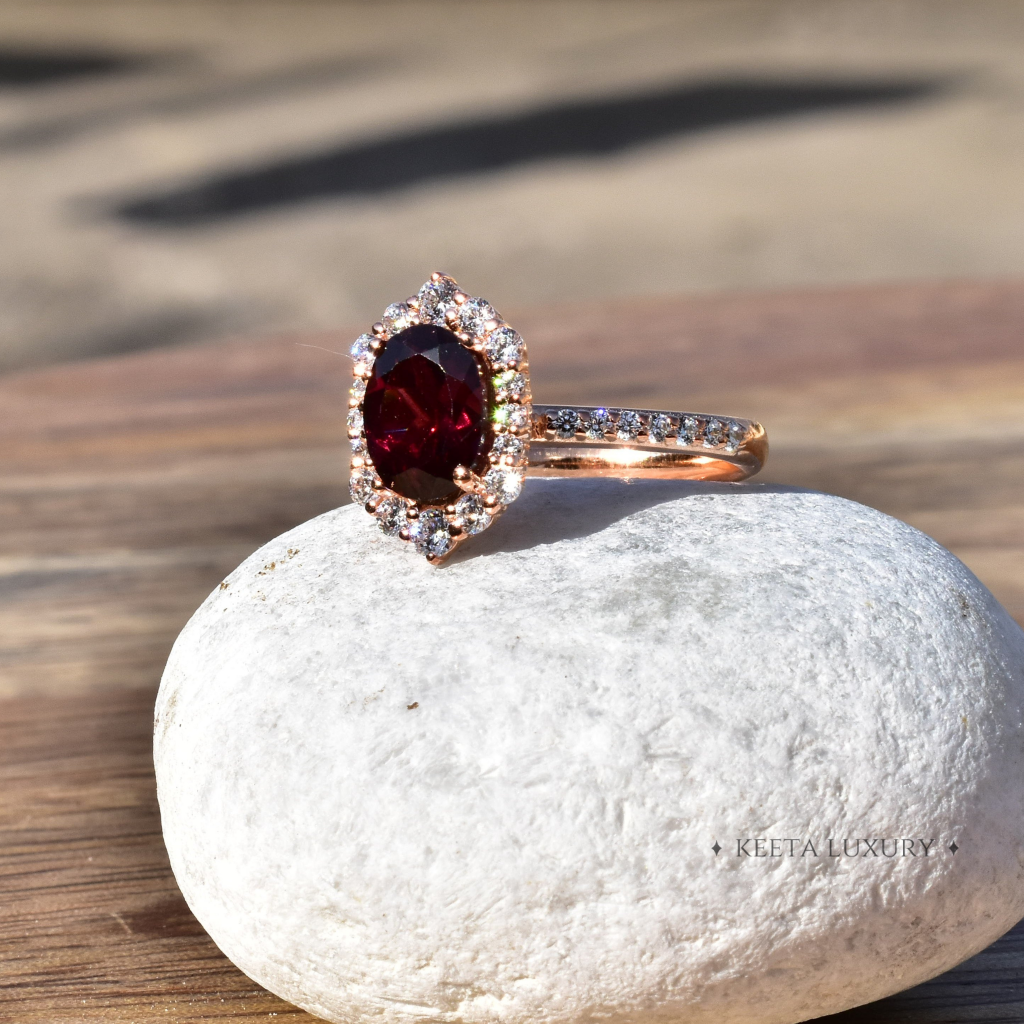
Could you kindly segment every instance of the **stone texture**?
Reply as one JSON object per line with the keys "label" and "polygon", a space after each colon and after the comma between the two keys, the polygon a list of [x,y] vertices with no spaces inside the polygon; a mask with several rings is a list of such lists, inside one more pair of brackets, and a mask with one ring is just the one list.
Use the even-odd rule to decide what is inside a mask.
{"label": "stone texture", "polygon": [[[282,535],[240,566],[195,614],[172,651],[157,704],[155,758],[166,843],[182,893],[219,946],[252,978],[332,1021],[687,1022],[786,1024],[874,999],[938,974],[985,946],[1024,914],[1024,635],[965,566],[923,534],[870,509],[827,495],[753,486],[534,480],[502,521],[438,570],[381,536],[358,507],[339,509]],[[736,857],[737,838],[811,838],[934,839],[930,857]]]}

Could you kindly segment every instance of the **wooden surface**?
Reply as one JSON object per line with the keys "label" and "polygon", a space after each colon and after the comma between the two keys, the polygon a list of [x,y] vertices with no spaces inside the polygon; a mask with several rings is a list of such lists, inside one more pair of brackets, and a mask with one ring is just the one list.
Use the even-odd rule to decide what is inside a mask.
{"label": "wooden surface", "polygon": [[[32,1022],[313,1019],[262,991],[225,961],[188,912],[170,876],[160,837],[150,757],[150,712],[162,664],[177,631],[200,601],[247,553],[281,531],[345,500],[344,394],[349,368],[346,336],[245,342],[157,352],[0,378],[0,1021]],[[1024,624],[1024,282],[876,287],[843,292],[633,301],[591,308],[520,311],[513,320],[528,338],[537,400],[697,409],[760,418],[769,429],[773,449],[763,480],[806,485],[861,500],[922,528],[958,554]],[[1024,1021],[1024,930],[1018,929],[961,968],[908,993],[831,1019],[846,1022]]]}

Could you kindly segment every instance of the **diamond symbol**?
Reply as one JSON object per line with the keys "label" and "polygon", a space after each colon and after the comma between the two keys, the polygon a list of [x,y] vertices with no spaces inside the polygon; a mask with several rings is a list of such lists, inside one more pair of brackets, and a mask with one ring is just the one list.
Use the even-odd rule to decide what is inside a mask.
{"label": "diamond symbol", "polygon": [[712,847],[714,851],[716,856],[717,856],[722,848],[716,841]]}
{"label": "diamond symbol", "polygon": [[949,846],[951,853],[955,855],[959,848],[954,839],[954,841]]}

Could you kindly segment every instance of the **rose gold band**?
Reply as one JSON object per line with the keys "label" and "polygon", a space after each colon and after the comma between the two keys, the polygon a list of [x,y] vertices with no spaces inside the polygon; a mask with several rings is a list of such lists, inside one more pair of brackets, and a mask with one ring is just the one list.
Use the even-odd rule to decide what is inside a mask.
{"label": "rose gold band", "polygon": [[570,476],[737,481],[753,475],[763,467],[768,453],[767,435],[761,424],[749,420],[695,413],[595,407],[534,405],[527,472],[534,476]]}

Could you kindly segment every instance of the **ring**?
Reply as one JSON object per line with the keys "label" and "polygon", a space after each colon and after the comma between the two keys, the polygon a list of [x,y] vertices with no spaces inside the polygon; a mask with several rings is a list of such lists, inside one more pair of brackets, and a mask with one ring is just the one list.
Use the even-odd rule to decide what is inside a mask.
{"label": "ring", "polygon": [[450,276],[435,272],[414,297],[388,306],[380,321],[353,343],[354,379],[349,399],[348,431],[351,447],[350,495],[373,516],[382,532],[410,543],[434,565],[443,562],[463,541],[489,527],[520,494],[525,475],[613,477],[737,481],[761,470],[769,449],[764,427],[750,420],[704,414],[641,409],[533,405],[526,348],[521,336],[483,299],[466,295]]}

